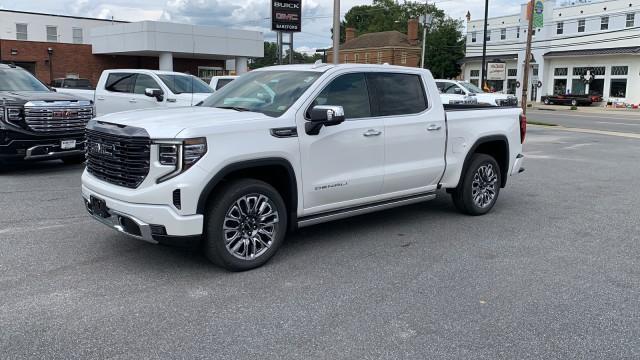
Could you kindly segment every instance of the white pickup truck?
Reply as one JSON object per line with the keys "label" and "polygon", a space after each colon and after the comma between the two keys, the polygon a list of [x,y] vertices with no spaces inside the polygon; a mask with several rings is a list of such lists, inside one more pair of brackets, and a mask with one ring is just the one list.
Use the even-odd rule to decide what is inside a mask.
{"label": "white pickup truck", "polygon": [[495,106],[518,106],[518,100],[516,96],[507,94],[495,93],[487,93],[475,85],[466,81],[450,80],[436,79],[436,85],[441,95],[442,104],[485,104]]}
{"label": "white pickup truck", "polygon": [[261,265],[274,255],[287,233],[297,228],[435,198],[438,189],[447,189],[459,211],[472,215],[483,215],[491,210],[509,177],[523,171],[522,145],[526,131],[526,119],[518,108],[446,106],[452,110],[444,110],[433,76],[426,70],[384,65],[316,65],[279,66],[252,71],[229,84],[206,100],[201,106],[160,111],[154,110],[135,111],[98,117],[88,124],[87,167],[82,177],[82,192],[88,212],[97,220],[121,232],[152,243],[202,241],[206,254],[211,261],[230,270],[247,270]]}
{"label": "white pickup truck", "polygon": [[102,73],[95,90],[87,90],[63,88],[55,88],[57,92],[70,94],[94,101],[97,115],[103,115],[116,112],[141,109],[192,106],[202,101],[212,94],[213,90],[205,82],[194,76],[176,72],[136,69],[118,69],[114,70],[106,70]]}

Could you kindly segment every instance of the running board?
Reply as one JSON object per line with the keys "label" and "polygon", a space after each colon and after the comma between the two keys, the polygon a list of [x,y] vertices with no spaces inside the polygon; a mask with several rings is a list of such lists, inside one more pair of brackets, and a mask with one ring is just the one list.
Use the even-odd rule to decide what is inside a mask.
{"label": "running board", "polygon": [[436,198],[436,193],[429,193],[427,194],[415,195],[407,197],[355,207],[313,215],[299,219],[297,223],[299,228],[305,227],[327,222],[351,217],[398,207],[432,200]]}

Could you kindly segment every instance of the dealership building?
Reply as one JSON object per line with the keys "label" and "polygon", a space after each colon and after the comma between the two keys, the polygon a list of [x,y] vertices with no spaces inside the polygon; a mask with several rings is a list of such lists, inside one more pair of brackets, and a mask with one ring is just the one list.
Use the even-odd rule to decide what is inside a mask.
{"label": "dealership building", "polygon": [[0,62],[11,62],[32,72],[42,81],[48,84],[54,79],[68,77],[88,78],[95,87],[102,70],[118,68],[142,68],[179,71],[196,75],[204,79],[233,72],[241,73],[246,71],[248,58],[264,56],[263,37],[262,32],[151,21],[128,22],[7,10],[0,10]]}
{"label": "dealership building", "polygon": [[[536,0],[534,8],[534,29],[532,41],[532,60],[529,70],[529,100],[540,101],[542,95],[563,94],[580,94],[601,95],[605,101],[620,104],[640,104],[640,0]],[[486,39],[487,49],[487,60],[490,68],[487,84],[489,88],[521,96],[524,69],[528,21],[527,4],[523,3],[519,14],[488,19]],[[468,18],[466,56],[463,61],[463,78],[475,84],[480,83],[484,20],[472,20]]]}

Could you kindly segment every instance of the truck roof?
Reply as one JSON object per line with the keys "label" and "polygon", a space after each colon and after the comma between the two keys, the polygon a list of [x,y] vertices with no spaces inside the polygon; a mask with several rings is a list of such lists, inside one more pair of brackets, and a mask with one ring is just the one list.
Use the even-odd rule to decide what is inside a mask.
{"label": "truck roof", "polygon": [[[378,68],[382,67],[386,69],[409,71],[419,71],[423,69],[417,68],[384,64],[337,64],[317,63],[313,64],[280,65],[257,69],[256,71],[284,70],[287,71],[306,71],[325,72],[331,69],[347,69],[362,70]],[[425,68],[424,71],[428,71]]]}
{"label": "truck roof", "polygon": [[185,73],[172,71],[150,70],[152,69],[107,69],[109,70],[104,70],[104,72],[110,72],[108,73],[117,72],[123,72],[144,73],[152,73],[158,75],[181,75],[185,76],[190,75]]}

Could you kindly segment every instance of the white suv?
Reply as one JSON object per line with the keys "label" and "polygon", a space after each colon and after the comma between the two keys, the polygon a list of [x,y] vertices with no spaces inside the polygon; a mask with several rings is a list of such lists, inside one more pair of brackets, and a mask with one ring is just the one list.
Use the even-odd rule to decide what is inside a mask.
{"label": "white suv", "polygon": [[444,111],[432,75],[426,70],[380,65],[318,65],[276,66],[257,70],[242,76],[208,98],[201,106],[159,110],[142,110],[98,117],[88,125],[87,168],[82,178],[82,191],[88,211],[94,218],[123,233],[154,243],[202,240],[206,254],[212,261],[230,270],[246,270],[263,264],[274,254],[289,230],[364,213],[433,199],[440,188],[448,189],[461,212],[473,215],[484,215],[493,207],[509,176],[522,171],[522,145],[527,123],[518,108],[469,108]]}

